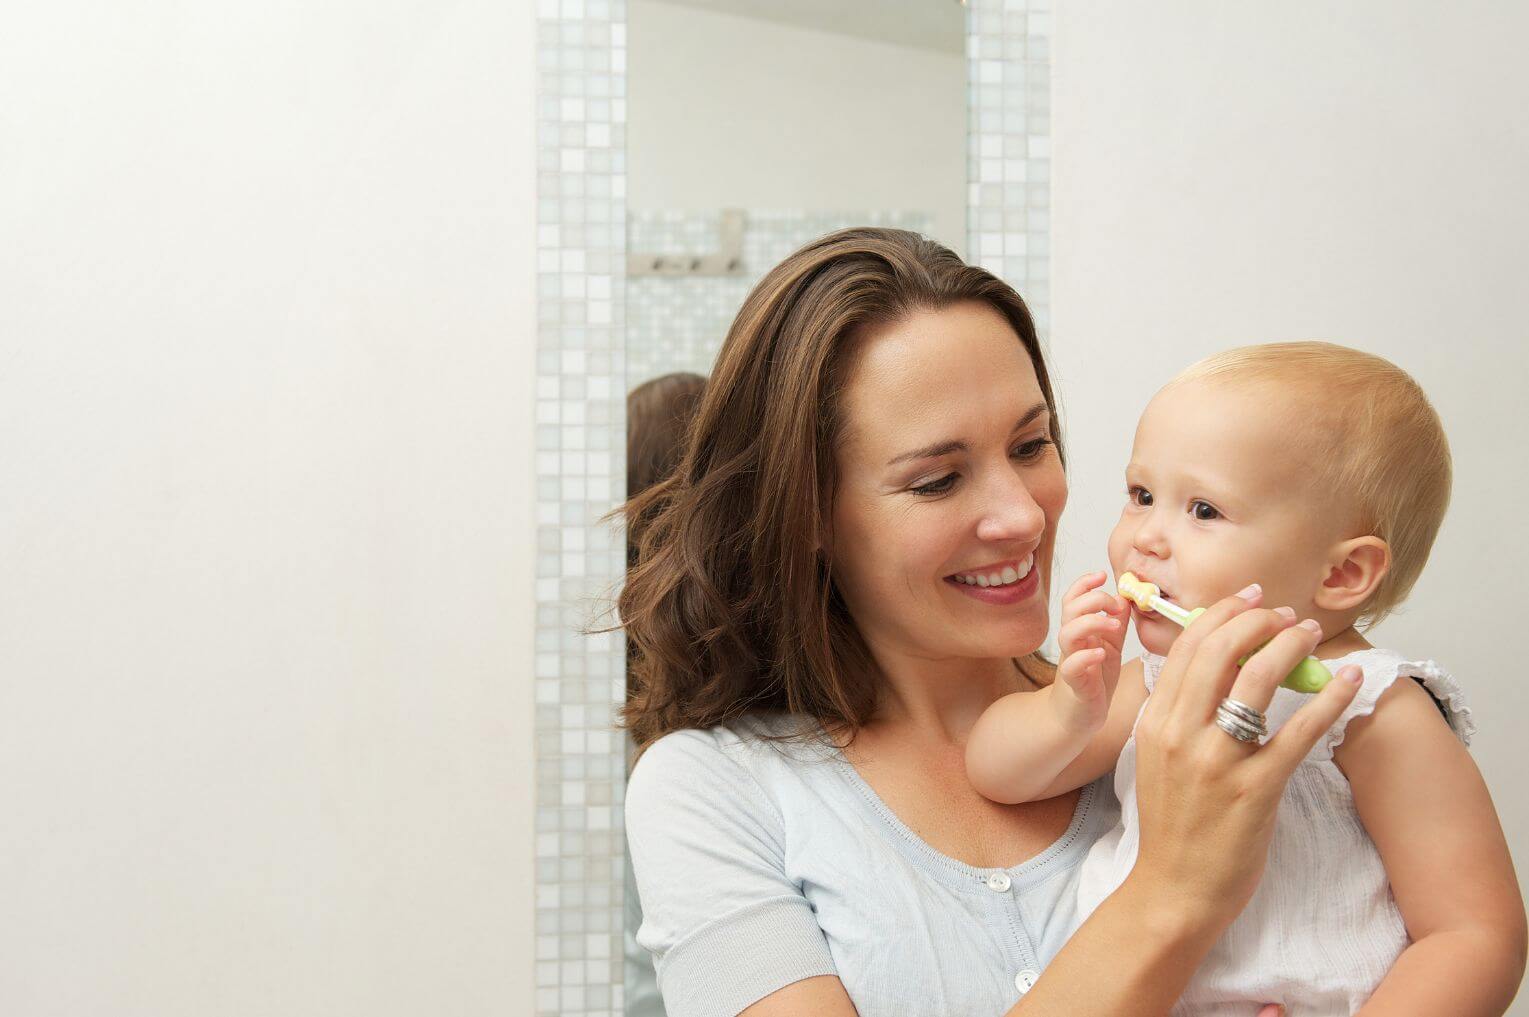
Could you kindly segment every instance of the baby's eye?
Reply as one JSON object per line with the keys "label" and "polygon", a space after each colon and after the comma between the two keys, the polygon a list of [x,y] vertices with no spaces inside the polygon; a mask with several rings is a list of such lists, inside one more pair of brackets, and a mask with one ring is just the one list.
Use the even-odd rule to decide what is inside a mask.
{"label": "baby's eye", "polygon": [[1200,521],[1209,521],[1220,518],[1220,513],[1215,507],[1204,501],[1197,500],[1191,503],[1191,511],[1195,518]]}
{"label": "baby's eye", "polygon": [[1153,503],[1153,499],[1151,493],[1145,488],[1138,486],[1130,486],[1128,489],[1128,498],[1132,503],[1142,507],[1150,507]]}

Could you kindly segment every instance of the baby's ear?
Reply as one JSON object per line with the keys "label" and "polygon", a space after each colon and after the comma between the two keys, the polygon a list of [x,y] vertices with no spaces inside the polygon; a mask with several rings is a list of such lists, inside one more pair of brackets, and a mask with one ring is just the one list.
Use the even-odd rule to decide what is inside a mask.
{"label": "baby's ear", "polygon": [[1343,541],[1334,546],[1328,559],[1326,576],[1318,589],[1315,600],[1316,606],[1324,610],[1341,613],[1359,608],[1374,592],[1389,571],[1390,553],[1387,543],[1376,536],[1364,536]]}

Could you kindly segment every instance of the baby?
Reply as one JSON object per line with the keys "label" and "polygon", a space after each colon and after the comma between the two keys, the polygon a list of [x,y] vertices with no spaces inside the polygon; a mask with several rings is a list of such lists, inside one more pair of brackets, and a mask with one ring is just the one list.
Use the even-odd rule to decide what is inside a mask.
{"label": "baby", "polygon": [[[1108,542],[1110,565],[1158,586],[1166,599],[1187,608],[1208,606],[1257,581],[1266,605],[1287,607],[1323,633],[1315,654],[1331,671],[1357,664],[1365,677],[1353,702],[1297,769],[1283,794],[1263,879],[1247,907],[1210,951],[1172,1013],[1176,1015],[1251,1015],[1267,1002],[1282,1003],[1292,1017],[1365,1013],[1501,1014],[1522,975],[1523,908],[1497,816],[1466,745],[1475,728],[1458,683],[1436,664],[1374,647],[1360,634],[1403,602],[1426,562],[1449,500],[1452,464],[1440,421],[1414,380],[1382,358],[1326,343],[1288,343],[1234,349],[1193,366],[1154,396],[1139,422],[1126,475],[1127,501]],[[1080,877],[1080,914],[1085,916],[1122,882],[1135,862],[1138,844],[1133,727],[1180,628],[1105,591],[1103,572],[1083,577],[1064,595],[1057,680],[1049,687],[1000,699],[980,719],[967,743],[967,775],[982,794],[1004,803],[1040,800],[1077,788],[1113,769],[1122,820],[1090,849]],[[1303,704],[1303,694],[1280,688],[1264,714],[1271,735]],[[1127,611],[1147,653],[1122,666],[1120,659]]]}

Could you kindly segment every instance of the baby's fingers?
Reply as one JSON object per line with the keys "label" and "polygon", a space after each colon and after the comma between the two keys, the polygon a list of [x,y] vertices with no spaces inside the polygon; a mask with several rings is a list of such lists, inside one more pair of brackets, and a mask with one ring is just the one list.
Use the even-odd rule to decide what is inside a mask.
{"label": "baby's fingers", "polygon": [[1063,623],[1058,634],[1058,642],[1064,658],[1074,653],[1098,646],[1100,642],[1118,642],[1123,633],[1123,620],[1111,616],[1094,613],[1090,613]]}
{"label": "baby's fingers", "polygon": [[1080,576],[1067,590],[1063,595],[1062,599],[1064,611],[1071,602],[1093,590],[1101,586],[1107,580],[1107,574],[1103,571],[1093,571]]}
{"label": "baby's fingers", "polygon": [[1104,589],[1094,589],[1064,603],[1062,613],[1063,624],[1071,619],[1090,614],[1102,612],[1117,616],[1123,616],[1129,607],[1124,601]]}
{"label": "baby's fingers", "polygon": [[1062,662],[1057,671],[1057,679],[1072,692],[1078,702],[1083,705],[1090,721],[1100,719],[1108,707],[1108,691],[1105,686],[1101,667],[1106,651],[1096,648],[1083,650],[1071,655]]}

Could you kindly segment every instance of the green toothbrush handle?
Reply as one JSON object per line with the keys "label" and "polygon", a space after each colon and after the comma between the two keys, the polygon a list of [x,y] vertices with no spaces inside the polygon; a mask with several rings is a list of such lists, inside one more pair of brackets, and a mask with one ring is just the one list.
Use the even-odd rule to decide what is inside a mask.
{"label": "green toothbrush handle", "polygon": [[[1297,664],[1281,683],[1283,687],[1302,693],[1317,693],[1332,679],[1332,675],[1322,662],[1316,658],[1309,656]],[[1197,608],[1190,612],[1189,619],[1191,623],[1204,612],[1206,608]],[[1238,661],[1239,666],[1245,664],[1248,658],[1244,657]]]}
{"label": "green toothbrush handle", "polygon": [[1321,661],[1314,657],[1309,656],[1297,664],[1282,682],[1282,686],[1300,693],[1315,693],[1320,691],[1331,681],[1333,676]]}

